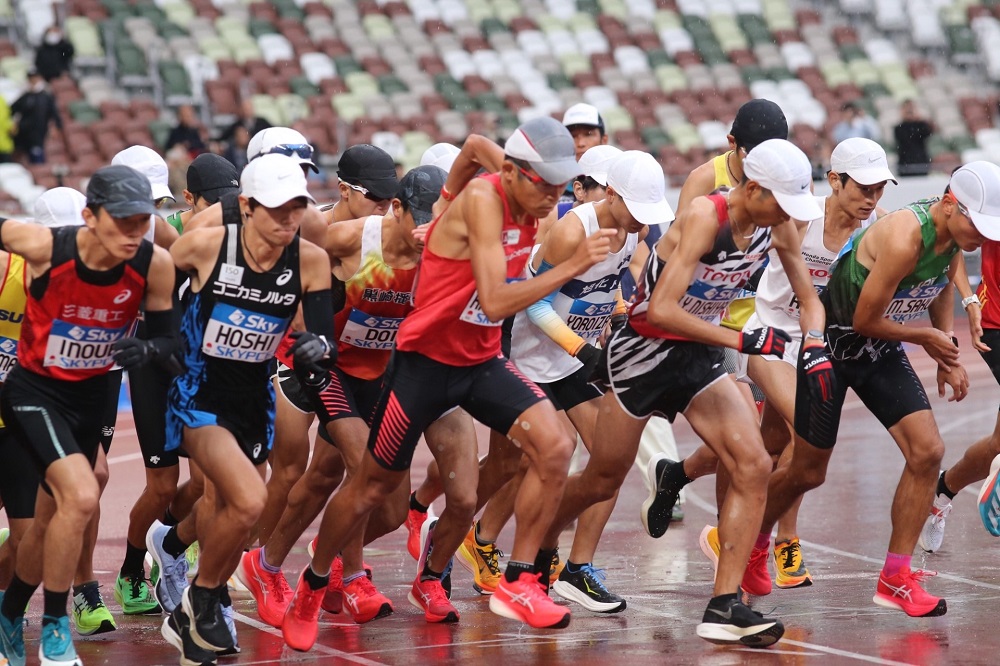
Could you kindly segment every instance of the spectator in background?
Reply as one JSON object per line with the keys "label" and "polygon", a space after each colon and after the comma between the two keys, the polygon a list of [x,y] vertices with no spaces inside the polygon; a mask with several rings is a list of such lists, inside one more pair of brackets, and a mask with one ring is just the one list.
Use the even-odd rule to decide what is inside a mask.
{"label": "spectator in background", "polygon": [[0,96],[0,163],[11,162],[13,158],[14,146],[14,131],[15,129],[11,109],[4,97]]}
{"label": "spectator in background", "polygon": [[74,53],[74,47],[65,37],[61,29],[57,25],[52,25],[45,32],[41,43],[36,51],[35,58],[35,67],[44,79],[49,82],[59,77],[64,73],[68,73],[72,64]]}
{"label": "spectator in background", "polygon": [[233,131],[223,152],[223,157],[236,167],[238,174],[248,164],[247,149],[251,135],[245,126],[237,124],[233,129]]}
{"label": "spectator in background", "polygon": [[45,80],[36,69],[28,73],[28,89],[11,105],[11,111],[14,115],[16,124],[16,133],[14,143],[16,149],[25,153],[30,163],[41,164],[46,162],[44,147],[50,124],[54,122],[61,135],[63,127],[62,122],[53,94],[47,89]]}
{"label": "spectator in background", "polygon": [[878,142],[881,138],[881,132],[877,122],[867,112],[864,108],[855,102],[847,102],[842,109],[844,117],[833,129],[832,136],[835,145],[847,139],[857,137],[866,138]]}
{"label": "spectator in background", "polygon": [[901,107],[901,122],[894,127],[894,135],[897,146],[898,158],[897,173],[901,176],[927,175],[930,168],[930,157],[927,150],[927,140],[934,132],[933,126],[918,114],[915,103],[911,100],[906,100]]}
{"label": "spectator in background", "polygon": [[165,147],[165,152],[169,153],[174,146],[183,146],[191,159],[206,151],[206,147],[203,135],[203,129],[192,106],[188,105],[183,105],[177,108],[178,124],[173,128],[168,136]]}
{"label": "spectator in background", "polygon": [[[272,126],[267,120],[261,117],[257,116],[251,100],[249,98],[243,100],[237,120],[226,128],[219,137],[219,141],[232,143],[237,129],[241,128],[245,129],[248,134],[247,141],[259,132]],[[242,168],[239,164],[237,168]]]}

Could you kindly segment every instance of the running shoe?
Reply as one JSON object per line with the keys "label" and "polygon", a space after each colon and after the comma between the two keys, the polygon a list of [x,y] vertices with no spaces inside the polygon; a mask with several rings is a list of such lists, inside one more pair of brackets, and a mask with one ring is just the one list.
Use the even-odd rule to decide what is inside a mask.
{"label": "running shoe", "polygon": [[120,606],[125,615],[159,614],[161,609],[150,589],[149,583],[139,576],[124,576],[119,575],[116,579],[113,595],[116,601]]}
{"label": "running shoe", "polygon": [[569,625],[571,618],[570,610],[555,603],[543,590],[543,585],[540,580],[540,574],[525,573],[521,574],[515,582],[508,582],[504,576],[497,587],[496,591],[490,598],[490,610],[498,615],[524,623],[534,628],[563,628]]}
{"label": "running shoe", "polygon": [[929,514],[921,531],[918,541],[919,546],[926,552],[935,552],[940,549],[943,541],[946,518],[952,510],[952,505],[949,499],[943,495],[937,495],[934,500]]}
{"label": "running shoe", "polygon": [[714,571],[717,572],[721,548],[720,546],[717,527],[706,525],[700,534],[699,539],[699,544],[702,551],[712,564]]}
{"label": "running shoe", "polygon": [[756,596],[764,596],[770,594],[772,590],[772,580],[768,570],[769,548],[759,548],[754,547],[751,553],[750,558],[745,570],[741,586],[746,593]]}
{"label": "running shoe", "polygon": [[188,578],[194,578],[197,574],[200,555],[200,548],[199,543],[196,541],[190,545],[185,552],[185,557],[188,563]]}
{"label": "running shoe", "polygon": [[[437,518],[433,518],[424,523],[421,529],[420,554],[417,564],[417,575],[418,579],[422,574],[429,556],[433,548],[433,532],[437,522]],[[453,566],[453,557],[450,557],[439,580],[448,600],[451,596],[451,573]]]}
{"label": "running shoe", "polygon": [[293,649],[301,651],[307,651],[313,647],[318,636],[318,620],[325,589],[313,590],[301,575],[291,601],[288,606],[282,625],[282,633],[286,644]]}
{"label": "running shoe", "polygon": [[989,474],[982,486],[979,493],[979,510],[981,519],[986,530],[994,536],[1000,536],[1000,455],[997,455],[992,462]]}
{"label": "running shoe", "polygon": [[[553,553],[548,574],[547,587],[541,587],[542,591],[547,594],[548,591],[551,590],[554,583],[559,577],[565,566],[559,556],[558,547]],[[539,585],[543,585],[543,582],[540,576]]]}
{"label": "running shoe", "polygon": [[908,567],[904,567],[895,575],[887,576],[881,571],[876,592],[873,598],[874,603],[880,606],[903,611],[910,617],[931,617],[943,615],[947,612],[946,600],[930,595],[919,585],[925,578],[936,575],[936,572],[929,572],[920,570],[913,572]]}
{"label": "running shoe", "polygon": [[180,604],[183,593],[188,584],[187,575],[188,565],[186,560],[183,556],[175,557],[166,552],[163,547],[163,540],[171,528],[155,520],[146,534],[146,546],[160,572],[158,579],[153,588],[155,598],[166,612],[171,612]]}
{"label": "running shoe", "polygon": [[683,522],[685,515],[682,505],[680,503],[676,503],[673,508],[671,512],[671,522]]}
{"label": "running shoe", "polygon": [[[24,666],[26,659],[23,635],[24,617],[19,617],[12,621],[8,619],[0,612],[0,653],[7,658],[10,666]],[[5,592],[0,590],[0,606]]]}
{"label": "running shoe", "polygon": [[56,618],[49,616],[43,616],[41,636],[38,654],[41,666],[82,666],[82,662],[77,655],[72,639],[68,616],[63,616]]}
{"label": "running shoe", "polygon": [[812,585],[811,575],[805,565],[801,553],[801,548],[798,536],[788,540],[776,541],[774,548],[775,567],[776,571],[775,580],[775,585],[780,588],[785,589],[808,586]]}
{"label": "running shoe", "polygon": [[230,599],[229,603],[223,602],[221,606],[222,615],[233,640],[233,647],[216,653],[217,656],[232,656],[241,653],[235,623],[235,613]]}
{"label": "running shoe", "polygon": [[178,607],[165,618],[161,626],[161,634],[167,642],[180,651],[181,655],[180,665],[185,666],[207,666],[216,664],[216,653],[206,650],[195,643],[190,635],[190,620],[182,607]]}
{"label": "running shoe", "polygon": [[416,607],[424,611],[426,620],[432,623],[453,623],[459,621],[459,613],[450,602],[442,585],[440,579],[432,578],[422,582],[418,574],[408,594],[409,601]]}
{"label": "running shoe", "polygon": [[767,618],[736,599],[730,599],[724,602],[710,601],[702,619],[696,630],[698,636],[711,643],[723,645],[741,644],[749,647],[762,648],[772,645],[780,639],[784,632],[784,627],[781,621],[774,618]]}
{"label": "running shoe", "polygon": [[217,593],[213,590],[192,585],[184,590],[182,597],[182,606],[185,612],[190,619],[190,629],[192,638],[196,644],[205,649],[215,652],[220,652],[228,650],[234,647],[233,637],[223,615],[220,600]]}
{"label": "running shoe", "polygon": [[114,631],[116,627],[115,621],[103,601],[96,580],[85,584],[80,588],[80,592],[74,595],[72,614],[73,624],[80,635],[86,636]]}
{"label": "running shoe", "polygon": [[388,616],[394,611],[390,601],[385,595],[381,594],[367,576],[360,576],[343,586],[343,605],[357,624],[363,624],[376,619]]}
{"label": "running shoe", "polygon": [[475,526],[473,526],[463,541],[457,552],[459,562],[474,575],[473,587],[479,594],[486,595],[493,594],[502,575],[499,564],[499,558],[504,555],[493,542],[481,547],[475,539]]}
{"label": "running shoe", "polygon": [[261,564],[261,548],[256,548],[243,553],[235,574],[250,592],[256,601],[259,616],[266,623],[274,627],[280,628],[284,615],[293,593],[284,575],[281,571],[273,573],[265,569]]}
{"label": "running shoe", "polygon": [[564,568],[553,585],[553,590],[565,599],[578,603],[588,610],[600,613],[616,613],[626,609],[626,601],[621,597],[610,592],[603,583],[606,578],[605,570],[594,567],[591,562],[581,566],[578,572],[570,572],[568,567]]}
{"label": "running shoe", "polygon": [[651,458],[647,466],[648,485],[651,489],[648,496],[641,506],[640,517],[644,528],[651,537],[658,538],[665,534],[673,517],[673,510],[677,502],[682,487],[675,487],[663,488],[662,483],[668,472],[682,463],[669,459],[665,453],[658,453]]}
{"label": "running shoe", "polygon": [[0,547],[8,540],[10,535],[10,531],[8,527],[0,528]]}
{"label": "running shoe", "polygon": [[407,545],[407,549],[409,553],[415,560],[420,558],[420,538],[421,528],[428,518],[434,518],[433,512],[429,506],[427,512],[421,512],[414,509],[409,509],[405,524],[408,532]]}

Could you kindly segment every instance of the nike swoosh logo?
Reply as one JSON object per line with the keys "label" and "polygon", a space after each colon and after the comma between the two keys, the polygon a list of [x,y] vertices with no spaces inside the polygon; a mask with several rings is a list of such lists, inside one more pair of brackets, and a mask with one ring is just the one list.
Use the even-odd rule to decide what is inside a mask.
{"label": "nike swoosh logo", "polygon": [[869,163],[873,163],[879,161],[881,158],[877,156],[876,157],[870,158],[868,159]]}
{"label": "nike swoosh logo", "polygon": [[724,619],[728,620],[732,619],[732,608],[729,609],[724,613],[720,610],[708,608],[709,611],[718,615]]}

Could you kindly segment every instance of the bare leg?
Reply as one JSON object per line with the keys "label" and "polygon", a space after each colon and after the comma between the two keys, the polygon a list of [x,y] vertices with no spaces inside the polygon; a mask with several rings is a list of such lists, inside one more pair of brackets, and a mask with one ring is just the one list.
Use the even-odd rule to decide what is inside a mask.
{"label": "bare leg", "polygon": [[992,434],[977,441],[966,450],[962,458],[945,472],[945,485],[953,494],[972,484],[982,481],[988,475],[993,459],[1000,454],[1000,418],[999,418]]}

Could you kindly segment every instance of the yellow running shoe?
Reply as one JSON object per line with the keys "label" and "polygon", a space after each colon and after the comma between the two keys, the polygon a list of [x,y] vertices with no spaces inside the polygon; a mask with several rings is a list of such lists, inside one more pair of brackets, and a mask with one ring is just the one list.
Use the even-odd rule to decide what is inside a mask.
{"label": "yellow running shoe", "polygon": [[493,542],[483,547],[477,543],[475,537],[475,525],[473,525],[457,552],[459,562],[473,574],[474,578],[473,588],[482,595],[492,595],[500,581],[502,574],[499,564],[499,559],[503,554]]}
{"label": "yellow running shoe", "polygon": [[804,564],[798,537],[794,537],[790,540],[776,541],[774,548],[776,571],[775,584],[780,588],[785,589],[812,585],[812,581],[808,570]]}
{"label": "yellow running shoe", "polygon": [[711,562],[715,571],[717,571],[721,549],[718,532],[718,528],[714,526],[705,526],[700,535],[699,542],[702,551]]}
{"label": "yellow running shoe", "polygon": [[553,585],[558,579],[564,568],[565,564],[560,560],[558,550],[557,548],[553,553],[550,566],[549,575],[549,590],[551,590]]}

